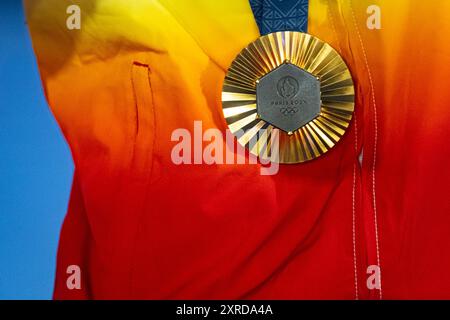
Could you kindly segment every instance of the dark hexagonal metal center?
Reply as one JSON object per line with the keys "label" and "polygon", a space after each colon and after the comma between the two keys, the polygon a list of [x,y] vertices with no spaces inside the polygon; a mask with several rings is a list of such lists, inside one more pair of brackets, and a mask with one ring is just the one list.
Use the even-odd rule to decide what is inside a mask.
{"label": "dark hexagonal metal center", "polygon": [[257,112],[261,119],[288,133],[294,132],[315,118],[320,114],[321,106],[320,82],[317,78],[293,64],[289,63],[284,63],[259,79],[256,87],[257,97]]}

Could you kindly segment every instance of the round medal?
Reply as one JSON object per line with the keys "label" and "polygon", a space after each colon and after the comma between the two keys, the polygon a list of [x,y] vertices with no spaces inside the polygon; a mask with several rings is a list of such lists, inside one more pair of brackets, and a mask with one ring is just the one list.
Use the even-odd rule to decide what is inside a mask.
{"label": "round medal", "polygon": [[313,36],[300,32],[283,31],[262,36],[242,50],[233,62],[226,75],[222,93],[223,114],[230,130],[236,137],[239,143],[247,148],[253,154],[262,158],[281,163],[301,163],[320,157],[336,145],[349,126],[354,110],[354,85],[349,69],[339,53],[328,44]]}

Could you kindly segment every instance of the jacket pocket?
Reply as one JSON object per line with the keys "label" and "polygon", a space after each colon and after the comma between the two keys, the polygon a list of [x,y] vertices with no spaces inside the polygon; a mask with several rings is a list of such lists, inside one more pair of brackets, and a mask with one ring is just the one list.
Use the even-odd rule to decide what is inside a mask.
{"label": "jacket pocket", "polygon": [[135,136],[133,152],[133,165],[138,172],[142,172],[142,170],[147,174],[151,171],[153,159],[153,153],[155,138],[155,115],[151,77],[151,71],[148,65],[137,62],[134,62],[132,66],[131,78],[135,104],[136,123],[135,124]]}

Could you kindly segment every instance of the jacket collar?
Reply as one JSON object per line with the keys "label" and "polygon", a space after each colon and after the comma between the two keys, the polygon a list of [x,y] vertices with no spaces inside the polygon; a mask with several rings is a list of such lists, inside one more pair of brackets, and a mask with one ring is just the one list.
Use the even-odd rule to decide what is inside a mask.
{"label": "jacket collar", "polygon": [[179,0],[159,0],[160,4],[163,5],[178,22],[193,38],[207,55],[218,65],[225,71],[237,54],[252,41],[259,37],[259,31],[248,0],[232,0],[222,1],[200,0],[191,1]]}

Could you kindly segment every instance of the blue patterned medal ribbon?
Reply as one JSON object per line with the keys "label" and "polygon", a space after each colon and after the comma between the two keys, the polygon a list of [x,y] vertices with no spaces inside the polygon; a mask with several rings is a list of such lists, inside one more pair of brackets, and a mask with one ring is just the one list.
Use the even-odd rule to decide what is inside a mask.
{"label": "blue patterned medal ribbon", "polygon": [[283,31],[296,31],[307,32],[308,18],[308,6],[309,0],[250,0],[250,4],[260,31],[261,35],[263,35],[274,32]]}

